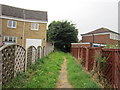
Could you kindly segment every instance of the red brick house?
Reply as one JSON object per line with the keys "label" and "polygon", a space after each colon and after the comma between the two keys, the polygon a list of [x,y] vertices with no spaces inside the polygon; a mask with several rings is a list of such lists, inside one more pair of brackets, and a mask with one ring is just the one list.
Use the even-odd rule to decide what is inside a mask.
{"label": "red brick house", "polygon": [[106,28],[99,28],[99,29],[83,34],[81,34],[82,38],[82,42],[84,43],[88,42],[93,43],[106,44],[118,44],[119,41],[120,43],[120,39],[119,36],[120,38],[120,33],[115,32],[110,30]]}

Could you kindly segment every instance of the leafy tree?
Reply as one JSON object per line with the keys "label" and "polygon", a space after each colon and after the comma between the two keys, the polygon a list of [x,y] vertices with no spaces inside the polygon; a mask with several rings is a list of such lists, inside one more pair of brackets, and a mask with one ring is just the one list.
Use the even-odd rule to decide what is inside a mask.
{"label": "leafy tree", "polygon": [[78,32],[75,26],[75,24],[70,23],[72,22],[64,21],[53,21],[53,22],[49,24],[47,32],[47,37],[48,41],[54,42],[54,44],[56,48],[66,52],[69,52],[70,51],[71,43],[75,43],[78,42],[78,37],[77,39]]}

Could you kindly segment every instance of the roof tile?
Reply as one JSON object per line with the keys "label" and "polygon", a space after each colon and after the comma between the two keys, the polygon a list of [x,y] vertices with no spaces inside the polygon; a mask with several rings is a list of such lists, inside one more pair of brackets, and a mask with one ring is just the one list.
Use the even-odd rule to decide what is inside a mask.
{"label": "roof tile", "polygon": [[19,18],[24,18],[24,11],[25,13],[25,19],[36,20],[48,21],[47,16],[47,12],[41,11],[30,10],[24,9],[19,8],[6,5],[1,5],[2,7],[2,15],[7,16]]}

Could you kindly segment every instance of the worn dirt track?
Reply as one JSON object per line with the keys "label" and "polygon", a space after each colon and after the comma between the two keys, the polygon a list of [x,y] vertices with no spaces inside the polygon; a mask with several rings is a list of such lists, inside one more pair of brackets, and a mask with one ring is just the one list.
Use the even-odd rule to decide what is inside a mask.
{"label": "worn dirt track", "polygon": [[69,83],[67,77],[67,61],[65,56],[64,58],[64,62],[61,67],[63,68],[61,69],[60,73],[57,84],[56,86],[58,86],[55,88],[72,88],[72,87]]}

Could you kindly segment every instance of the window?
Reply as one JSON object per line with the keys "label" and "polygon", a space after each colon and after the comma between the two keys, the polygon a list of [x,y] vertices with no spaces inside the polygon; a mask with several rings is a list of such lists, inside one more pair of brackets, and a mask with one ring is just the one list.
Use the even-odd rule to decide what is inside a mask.
{"label": "window", "polygon": [[39,28],[39,24],[35,23],[32,23],[31,26],[31,30],[38,30]]}
{"label": "window", "polygon": [[12,42],[12,37],[9,37],[9,41]]}
{"label": "window", "polygon": [[16,43],[16,37],[13,37],[13,42]]}
{"label": "window", "polygon": [[16,37],[8,36],[4,36],[4,41],[6,42],[10,42],[17,43],[17,38]]}
{"label": "window", "polygon": [[117,34],[111,33],[110,35],[110,39],[117,40],[119,40],[119,35]]}
{"label": "window", "polygon": [[4,37],[4,41],[8,41],[8,37]]}
{"label": "window", "polygon": [[11,28],[16,28],[16,21],[8,20],[8,27]]}

